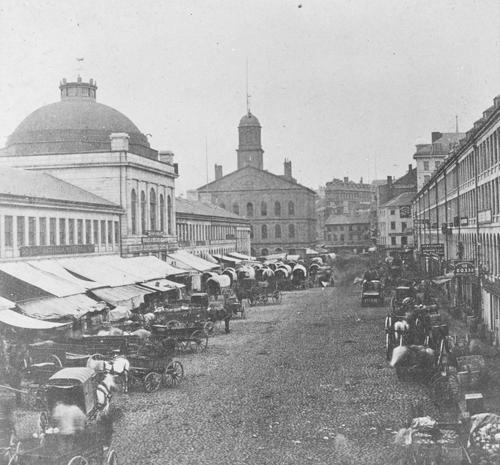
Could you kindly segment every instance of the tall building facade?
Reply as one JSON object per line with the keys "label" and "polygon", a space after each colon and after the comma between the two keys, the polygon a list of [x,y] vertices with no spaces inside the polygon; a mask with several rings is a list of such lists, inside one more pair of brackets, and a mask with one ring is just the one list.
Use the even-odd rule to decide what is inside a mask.
{"label": "tall building facade", "polygon": [[44,172],[71,183],[120,207],[124,212],[119,222],[119,229],[122,255],[129,256],[152,254],[164,259],[168,251],[176,248],[175,205],[175,179],[179,174],[171,152],[159,152],[151,148],[148,139],[130,119],[115,109],[97,102],[97,84],[92,80],[85,82],[79,77],[74,83],[63,80],[60,84],[60,101],[41,107],[26,117],[9,137],[5,148],[0,151],[0,166],[9,166]]}
{"label": "tall building facade", "polygon": [[252,255],[266,255],[278,252],[296,253],[314,245],[316,223],[314,191],[298,183],[292,175],[292,162],[285,159],[283,175],[276,175],[264,170],[261,136],[261,126],[257,118],[250,111],[241,118],[238,128],[239,142],[237,153],[237,170],[223,177],[222,166],[216,164],[215,171],[216,177],[214,181],[197,189],[198,196],[201,200],[215,204],[222,208],[244,217],[249,221],[251,229]]}
{"label": "tall building facade", "polygon": [[467,133],[418,193],[413,203],[415,226],[415,237],[422,265],[429,274],[440,274],[447,271],[454,274],[452,290],[456,303],[468,303],[477,315],[481,317],[494,341],[498,342],[500,338],[500,95],[494,99],[493,105],[484,111],[482,116]]}

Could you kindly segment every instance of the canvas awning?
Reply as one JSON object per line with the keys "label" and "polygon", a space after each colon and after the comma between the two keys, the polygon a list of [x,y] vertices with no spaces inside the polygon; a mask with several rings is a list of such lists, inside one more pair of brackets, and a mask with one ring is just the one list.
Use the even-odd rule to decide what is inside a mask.
{"label": "canvas awning", "polygon": [[16,312],[12,310],[6,309],[8,310],[0,310],[0,323],[2,323],[13,327],[26,329],[39,330],[45,330],[52,329],[68,325],[69,323],[64,323],[50,322],[37,319],[33,318],[27,316]]}
{"label": "canvas awning", "polygon": [[48,260],[46,259],[44,260],[34,260],[26,262],[32,266],[42,271],[48,272],[53,274],[61,278],[83,287],[87,289],[92,289],[100,287],[104,287],[108,285],[99,282],[87,279],[81,279],[77,277],[71,273],[58,262],[52,259]]}
{"label": "canvas awning", "polygon": [[0,310],[9,309],[11,309],[15,307],[15,303],[7,299],[0,296]]}
{"label": "canvas awning", "polygon": [[245,261],[255,261],[256,259],[255,257],[249,256],[241,253],[235,252],[229,252],[228,255]]}
{"label": "canvas awning", "polygon": [[111,287],[93,290],[92,293],[100,299],[116,307],[120,306],[131,310],[139,307],[144,301],[144,295],[150,294],[156,292],[153,290],[144,288],[137,285],[129,285],[125,286]]}
{"label": "canvas awning", "polygon": [[163,278],[164,279],[157,279],[142,283],[140,285],[149,289],[162,292],[169,291],[175,289],[180,289],[185,287],[185,285]]}
{"label": "canvas awning", "polygon": [[135,257],[123,259],[124,261],[128,262],[137,268],[138,272],[142,273],[142,270],[148,270],[146,271],[154,275],[154,277],[149,279],[163,278],[169,276],[184,274],[187,272],[185,270],[177,268],[164,261],[157,258],[153,256],[141,256],[139,257]]}
{"label": "canvas awning", "polygon": [[52,274],[36,268],[25,262],[9,262],[0,264],[0,270],[16,278],[40,289],[48,293],[58,297],[62,297],[84,293],[87,290],[81,286]]}
{"label": "canvas awning", "polygon": [[168,255],[169,260],[172,265],[187,269],[191,269],[196,271],[203,272],[211,270],[218,268],[218,265],[209,262],[184,250],[180,250]]}
{"label": "canvas awning", "polygon": [[87,314],[104,310],[107,306],[102,302],[98,302],[83,294],[79,294],[60,298],[54,297],[39,299],[21,303],[18,303],[18,305],[26,315],[42,320],[53,320],[74,318],[79,319]]}
{"label": "canvas awning", "polygon": [[227,263],[235,265],[242,262],[243,260],[237,258],[219,254],[212,254],[216,259],[221,261]]}
{"label": "canvas awning", "polygon": [[453,274],[449,275],[448,274],[440,276],[439,276],[432,278],[432,282],[437,285],[441,285],[451,281],[453,278]]}

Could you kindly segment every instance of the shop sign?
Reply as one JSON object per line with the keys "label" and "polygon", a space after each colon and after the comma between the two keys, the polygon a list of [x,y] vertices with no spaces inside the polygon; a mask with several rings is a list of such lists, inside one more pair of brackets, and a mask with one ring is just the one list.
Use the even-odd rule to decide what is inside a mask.
{"label": "shop sign", "polygon": [[454,272],[455,276],[467,276],[474,275],[475,273],[475,267],[473,262],[467,261],[462,261],[460,262],[456,262],[454,265]]}
{"label": "shop sign", "polygon": [[421,247],[421,252],[425,254],[432,254],[442,256],[444,256],[444,244],[422,244]]}
{"label": "shop sign", "polygon": [[478,213],[478,218],[479,224],[487,224],[492,222],[491,210],[483,210]]}
{"label": "shop sign", "polygon": [[461,217],[460,221],[460,225],[463,226],[468,226],[469,222],[469,221],[468,217]]}

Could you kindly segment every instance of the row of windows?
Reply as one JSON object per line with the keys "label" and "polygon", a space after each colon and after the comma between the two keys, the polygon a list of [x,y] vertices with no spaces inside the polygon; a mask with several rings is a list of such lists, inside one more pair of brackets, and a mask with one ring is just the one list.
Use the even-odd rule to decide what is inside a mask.
{"label": "row of windows", "polygon": [[[346,231],[362,231],[368,229],[368,226],[360,224],[359,225],[353,224],[355,225],[346,225],[345,228]],[[344,225],[331,225],[327,226],[327,229],[333,231],[344,231]]]}
{"label": "row of windows", "polygon": [[[424,161],[423,164],[423,169],[424,171],[428,171],[431,169],[430,166],[430,161]],[[441,161],[437,160],[434,163],[433,170],[437,170],[439,167],[441,163]]]}
{"label": "row of windows", "polygon": [[[272,228],[268,228],[268,225],[263,224],[260,228],[260,235],[261,239],[271,239],[271,232]],[[277,224],[274,227],[274,238],[278,239],[283,238],[281,225]],[[287,230],[288,238],[292,239],[296,237],[295,236],[296,232],[294,224],[289,224]],[[250,238],[253,239],[254,237],[254,230],[252,225],[251,227]]]}
{"label": "row of windows", "polygon": [[178,239],[182,241],[196,241],[219,240],[223,240],[227,238],[227,236],[236,234],[236,227],[217,225],[192,224],[180,223],[178,222],[176,227]]}
{"label": "row of windows", "polygon": [[324,238],[329,240],[327,241],[339,242],[337,241],[344,242],[347,240],[351,242],[355,242],[358,241],[363,240],[363,235],[361,234],[351,234],[347,235],[343,234],[336,235],[338,234],[329,234]]}
{"label": "row of windows", "polygon": [[[277,200],[274,204],[274,217],[282,217],[282,204]],[[254,217],[254,205],[251,201],[246,204],[246,217]],[[264,217],[268,215],[268,209],[267,202],[262,201],[260,205],[260,216]],[[288,203],[288,216],[295,216],[295,206],[294,202],[290,201]],[[232,212],[240,216],[240,205],[236,202],[232,206]],[[225,203],[220,203],[220,208],[226,209]]]}
{"label": "row of windows", "polygon": [[[165,232],[165,200],[163,194],[159,194],[159,203],[157,200],[155,189],[151,187],[149,194],[149,229],[148,224],[147,211],[148,203],[145,191],[141,189],[139,202],[136,190],[132,188],[131,195],[131,212],[132,234],[138,234],[138,212],[140,212],[140,233],[145,235],[148,230]],[[167,195],[167,207],[166,211],[167,217],[167,226],[166,230],[168,234],[172,234],[172,199],[170,195]],[[159,211],[159,220],[157,217]]]}
{"label": "row of windows", "polygon": [[14,216],[4,215],[4,247],[13,248],[15,243],[17,247],[28,246],[65,245],[84,244],[101,244],[106,245],[118,244],[120,240],[119,221],[91,220],[58,218]]}

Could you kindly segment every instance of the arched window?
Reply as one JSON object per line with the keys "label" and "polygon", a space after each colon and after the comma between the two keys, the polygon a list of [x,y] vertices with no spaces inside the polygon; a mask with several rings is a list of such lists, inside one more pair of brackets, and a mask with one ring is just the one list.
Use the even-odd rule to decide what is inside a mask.
{"label": "arched window", "polygon": [[141,234],[145,234],[146,232],[147,227],[146,214],[146,196],[144,191],[141,191],[140,203],[141,211]]}
{"label": "arched window", "polygon": [[275,238],[281,238],[281,226],[278,224],[276,224],[275,227]]}
{"label": "arched window", "polygon": [[261,255],[265,256],[268,255],[269,251],[268,253],[268,249],[264,248],[263,250],[262,248]]}
{"label": "arched window", "polygon": [[233,213],[239,215],[239,205],[238,203],[234,203],[232,207]]}
{"label": "arched window", "polygon": [[267,239],[267,225],[262,225],[261,230],[261,235],[262,239]]}
{"label": "arched window", "polygon": [[267,216],[267,203],[264,201],[262,201],[261,204],[261,216]]}
{"label": "arched window", "polygon": [[288,204],[288,215],[290,216],[294,216],[295,214],[295,209],[294,204],[291,200]]}
{"label": "arched window", "polygon": [[160,216],[160,230],[163,232],[165,229],[165,203],[163,194],[160,194],[159,200]]}
{"label": "arched window", "polygon": [[279,201],[276,201],[274,205],[274,213],[276,217],[280,217],[281,215],[281,205]]}
{"label": "arched window", "polygon": [[155,231],[156,229],[156,217],[157,219],[156,211],[157,207],[156,194],[155,190],[151,187],[150,194],[150,200],[149,198],[150,206],[150,230]]}
{"label": "arched window", "polygon": [[132,189],[131,194],[131,218],[132,234],[137,234],[137,195],[135,189]]}
{"label": "arched window", "polygon": [[250,202],[248,202],[246,206],[246,216],[249,217],[253,217],[254,214],[253,209],[253,204]]}
{"label": "arched window", "polygon": [[288,234],[289,238],[294,238],[295,236],[295,225],[293,224],[289,224],[288,227]]}
{"label": "arched window", "polygon": [[168,234],[172,234],[172,200],[170,195],[168,195],[167,198],[167,232]]}

